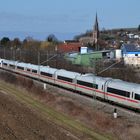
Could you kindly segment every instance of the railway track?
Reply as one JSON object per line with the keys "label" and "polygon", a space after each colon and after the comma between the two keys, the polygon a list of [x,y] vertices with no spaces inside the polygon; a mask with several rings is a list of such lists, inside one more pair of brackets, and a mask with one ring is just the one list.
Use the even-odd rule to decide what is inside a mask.
{"label": "railway track", "polygon": [[[93,98],[85,96],[81,94],[77,93],[75,95],[75,92],[71,91],[70,91],[67,89],[62,88],[58,87],[55,87],[51,85],[47,85],[48,87],[53,89],[55,92],[52,93],[56,95],[58,94],[58,93],[63,96],[66,96],[70,98],[79,102],[84,105],[89,106],[89,107],[94,109],[97,110],[104,112],[112,116],[113,116],[114,108],[116,108],[118,113],[118,117],[121,118],[130,120],[134,122],[139,122],[140,124],[140,113],[133,110],[130,110],[121,106],[115,104],[111,104],[107,102],[96,99],[93,96]],[[134,118],[135,116],[135,120]]]}
{"label": "railway track", "polygon": [[[93,139],[98,140],[108,140],[112,138],[101,135],[96,132],[95,132],[90,128],[86,127],[85,125],[81,123],[76,120],[72,120],[71,118],[66,115],[62,114],[61,113],[56,111],[50,107],[40,102],[35,98],[23,92],[18,89],[15,89],[15,87],[9,84],[9,86],[7,86],[8,84],[3,83],[5,82],[0,81],[0,92],[7,95],[13,96],[24,105],[26,106],[26,105],[30,108],[34,109],[39,112],[42,117],[48,120],[49,120],[52,125],[59,125],[59,130],[60,130],[66,133],[68,137],[71,137],[76,140],[80,140],[81,139],[71,133],[71,129],[73,131],[78,131],[87,135]],[[67,131],[65,128],[65,127],[69,129]]]}
{"label": "railway track", "polygon": [[17,76],[20,76],[28,79],[32,79],[35,83],[35,84],[39,85],[43,87],[44,83],[46,84],[47,88],[48,88],[54,91],[56,91],[52,93],[57,95],[59,93],[61,95],[66,96],[75,100],[76,100],[81,103],[87,106],[92,107],[97,110],[99,110],[111,115],[113,114],[114,108],[116,108],[118,113],[118,117],[124,118],[127,119],[132,119],[132,122],[134,117],[135,117],[134,123],[136,121],[140,122],[140,113],[118,105],[116,104],[111,104],[103,100],[98,99],[94,96],[88,96],[84,94],[74,91],[61,87],[57,86],[58,85],[53,85],[49,83],[46,83],[46,82],[39,79],[30,77],[28,76],[13,72],[13,71],[2,69],[4,68],[0,68],[1,71],[11,73]]}

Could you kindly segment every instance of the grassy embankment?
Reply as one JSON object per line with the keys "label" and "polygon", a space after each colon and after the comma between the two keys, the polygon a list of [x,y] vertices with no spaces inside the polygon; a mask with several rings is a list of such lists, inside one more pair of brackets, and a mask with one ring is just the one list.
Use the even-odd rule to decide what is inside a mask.
{"label": "grassy embankment", "polygon": [[100,134],[94,130],[91,129],[84,125],[80,122],[73,119],[66,115],[59,112],[43,103],[36,98],[27,93],[28,92],[22,91],[18,88],[17,88],[13,85],[6,83],[2,81],[0,81],[0,91],[2,91],[6,93],[15,97],[16,99],[17,100],[27,106],[35,110],[40,113],[40,114],[43,118],[55,123],[61,126],[69,129],[73,131],[74,132],[82,133],[89,136],[90,137],[94,140],[106,140],[113,139],[109,136],[105,136],[107,135]]}

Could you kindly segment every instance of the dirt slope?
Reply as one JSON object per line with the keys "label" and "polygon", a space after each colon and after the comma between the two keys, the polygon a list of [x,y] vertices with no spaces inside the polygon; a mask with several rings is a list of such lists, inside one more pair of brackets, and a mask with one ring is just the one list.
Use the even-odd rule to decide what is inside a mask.
{"label": "dirt slope", "polygon": [[0,136],[0,140],[54,140],[58,139],[63,140],[71,140],[78,139],[74,136],[69,134],[69,133],[59,126],[51,122],[43,120],[43,119],[32,110],[24,106],[18,102],[10,96],[5,93],[0,92]]}

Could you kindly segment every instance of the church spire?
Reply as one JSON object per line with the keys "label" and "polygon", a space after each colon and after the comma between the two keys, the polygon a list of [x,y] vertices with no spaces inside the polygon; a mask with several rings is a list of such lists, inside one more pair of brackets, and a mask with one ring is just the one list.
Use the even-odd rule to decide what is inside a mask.
{"label": "church spire", "polygon": [[94,31],[99,31],[98,21],[97,12],[96,15],[95,23],[94,27]]}
{"label": "church spire", "polygon": [[97,14],[96,12],[95,25],[94,23],[93,34],[93,43],[95,44],[96,48],[97,51],[99,49],[98,46],[99,32],[98,18]]}

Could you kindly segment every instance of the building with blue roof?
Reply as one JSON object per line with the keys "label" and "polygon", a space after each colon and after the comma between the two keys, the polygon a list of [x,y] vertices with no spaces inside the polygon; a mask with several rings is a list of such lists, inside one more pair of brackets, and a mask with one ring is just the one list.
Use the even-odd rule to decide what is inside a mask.
{"label": "building with blue roof", "polygon": [[123,57],[127,57],[125,56],[130,57],[140,57],[140,46],[138,46],[134,44],[123,44],[121,47],[123,55]]}
{"label": "building with blue roof", "polygon": [[134,67],[140,68],[140,46],[133,44],[124,44],[121,46],[122,52],[122,54],[124,59],[124,63],[127,65]]}

